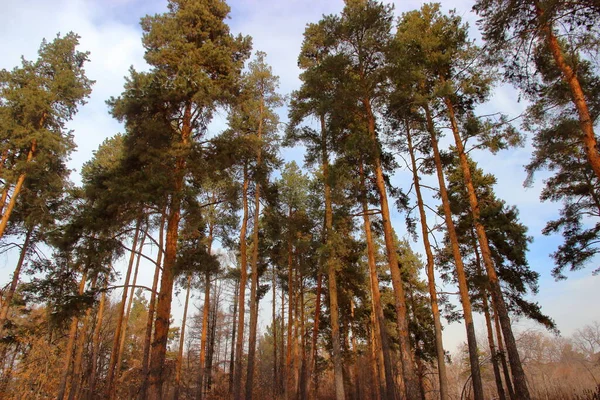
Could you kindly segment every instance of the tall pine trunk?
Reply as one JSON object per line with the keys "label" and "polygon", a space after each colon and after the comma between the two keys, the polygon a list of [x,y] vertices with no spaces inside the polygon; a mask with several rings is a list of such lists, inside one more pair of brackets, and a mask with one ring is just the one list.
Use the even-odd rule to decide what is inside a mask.
{"label": "tall pine trunk", "polygon": [[489,280],[493,304],[499,316],[501,325],[505,340],[513,377],[515,395],[522,400],[529,400],[530,396],[525,375],[518,352],[516,342],[514,337],[508,312],[502,293],[498,277],[496,273],[486,232],[480,218],[480,210],[477,197],[472,180],[471,173],[464,147],[459,132],[452,102],[447,96],[444,100],[446,105],[456,146],[465,185],[467,190],[473,221],[483,260]]}
{"label": "tall pine trunk", "polygon": [[[208,268],[205,273],[205,286],[201,338],[200,344],[199,369],[199,373],[198,380],[199,388],[196,399],[201,400],[203,397],[205,387],[206,375],[206,360],[207,340],[209,324],[210,300],[210,291],[211,287],[210,280],[210,271]],[[208,241],[208,247],[207,245],[209,256],[212,250],[213,231],[213,227],[211,223],[209,230]]]}
{"label": "tall pine trunk", "polygon": [[107,374],[106,397],[111,399],[114,398],[115,390],[114,380],[118,379],[117,364],[119,357],[119,352],[121,339],[123,328],[123,324],[126,323],[125,318],[127,295],[128,290],[135,257],[135,250],[137,246],[142,221],[140,217],[137,222],[131,248],[130,257],[126,273],[121,301],[119,304],[118,309],[117,322],[113,338],[113,344]]}
{"label": "tall pine trunk", "polygon": [[183,354],[183,350],[185,342],[185,334],[187,319],[187,314],[188,310],[191,287],[192,280],[192,276],[190,273],[187,278],[187,283],[186,294],[183,313],[182,320],[178,353],[176,364],[175,390],[174,395],[174,399],[177,400],[179,399],[180,390],[181,386],[181,377]]}
{"label": "tall pine trunk", "polygon": [[398,335],[402,368],[402,375],[405,386],[407,400],[421,400],[420,388],[410,342],[405,294],[402,284],[402,280],[397,257],[395,241],[390,215],[387,194],[381,161],[379,146],[375,129],[375,117],[372,110],[369,98],[363,100],[367,117],[368,129],[375,152],[373,163],[376,181],[376,185],[379,195],[381,207],[381,213],[386,250],[392,282],[396,311]]}
{"label": "tall pine trunk", "polygon": [[384,368],[380,345],[378,342],[376,330],[377,325],[373,302],[370,317],[371,321],[371,325],[369,330],[370,356],[371,390],[371,399],[381,399],[382,393],[385,393],[386,387],[384,378],[382,378],[382,372]]}
{"label": "tall pine trunk", "polygon": [[444,179],[444,174],[438,144],[437,137],[428,105],[425,106],[427,129],[430,135],[434,157],[445,220],[456,268],[460,296],[464,315],[470,364],[471,376],[473,385],[475,400],[483,400],[484,397],[480,371],[478,351],[467,280],[462,259],[460,252],[459,243],[454,224],[447,191]]}
{"label": "tall pine trunk", "polygon": [[[63,370],[58,392],[57,397],[58,400],[64,400],[67,389],[67,383],[69,382],[72,375],[73,368],[73,356],[78,327],[79,319],[76,315],[72,320],[70,326],[68,340],[65,351]],[[78,290],[78,295],[81,296],[84,292],[87,277],[87,273],[85,271],[82,275]]]}
{"label": "tall pine trunk", "polygon": [[[256,343],[259,300],[257,296],[258,284],[258,252],[259,230],[260,204],[260,188],[259,177],[255,176],[255,206],[253,222],[253,247],[251,263],[252,270],[250,300],[250,315],[248,359],[245,391],[246,395],[246,400],[251,400],[252,398],[254,375],[254,366]],[[263,106],[263,100],[261,99],[259,115],[259,125],[257,135],[257,139],[259,143],[259,147],[257,151],[257,163],[256,168],[259,169],[261,165],[262,150],[261,150]]]}
{"label": "tall pine trunk", "polygon": [[3,336],[4,327],[13,298],[19,281],[20,275],[30,243],[33,234],[34,226],[28,228],[23,245],[22,244],[20,254],[11,282],[10,286],[3,301],[1,310],[0,311],[0,337]]}
{"label": "tall pine trunk", "polygon": [[[334,386],[337,400],[345,400],[342,357],[340,338],[339,315],[337,286],[336,275],[336,264],[330,253],[327,262],[327,266],[329,297],[330,318],[332,339],[332,355],[334,370]],[[322,149],[322,163],[324,187],[325,207],[325,226],[327,247],[333,246],[332,236],[333,234],[333,214],[331,192],[329,177],[329,167],[328,152],[325,139],[323,140]],[[324,116],[321,116],[321,128],[324,136],[325,132],[325,121]],[[329,252],[333,251],[330,247]]]}
{"label": "tall pine trunk", "polygon": [[[76,347],[77,351],[75,356],[71,386],[68,398],[71,400],[80,399],[80,395],[83,378],[82,374],[83,368],[83,356],[85,348],[85,342],[91,317],[92,307],[89,307],[86,311],[83,324],[79,335],[78,335]],[[93,289],[95,289],[98,275],[95,275],[90,286]]]}
{"label": "tall pine trunk", "polygon": [[308,370],[308,377],[309,375],[308,383],[309,387],[307,392],[311,398],[317,398],[318,374],[316,369],[317,355],[317,346],[319,329],[321,305],[322,285],[322,274],[319,270],[317,278],[317,283],[315,305],[315,313],[313,323],[313,330],[311,340],[311,352]]}
{"label": "tall pine trunk", "polygon": [[100,349],[100,336],[105,307],[106,299],[107,281],[105,281],[97,313],[92,342],[92,348],[90,373],[89,384],[89,391],[86,397],[88,400],[92,400],[95,396],[96,383],[98,371],[98,360]]}
{"label": "tall pine trunk", "polygon": [[409,124],[407,122],[406,127],[407,141],[413,173],[413,178],[421,222],[421,230],[423,243],[426,253],[428,286],[433,316],[436,351],[438,367],[438,377],[440,389],[440,400],[447,400],[449,395],[448,390],[448,384],[445,361],[445,352],[443,346],[442,329],[436,288],[435,284],[434,265],[434,260],[429,239],[429,235],[425,209],[421,191],[420,181],[418,176],[415,152],[412,141],[412,137]]}
{"label": "tall pine trunk", "polygon": [[[127,338],[127,332],[131,310],[132,309],[133,301],[137,280],[142,253],[147,233],[147,227],[146,227],[139,245],[138,250],[137,258],[130,291],[125,315],[123,322],[122,330],[119,347],[115,372],[115,380],[119,379],[123,356],[125,345]],[[133,250],[135,250],[134,246]]]}
{"label": "tall pine trunk", "polygon": [[494,312],[494,326],[495,328],[498,346],[498,355],[501,363],[507,389],[510,400],[517,400],[512,383],[509,368],[506,359],[504,349],[502,333],[498,316],[496,312]]}
{"label": "tall pine trunk", "polygon": [[272,268],[272,319],[273,341],[273,386],[272,384],[273,392],[273,396],[276,397],[278,396],[278,371],[277,367],[278,357],[278,338],[277,340],[278,332],[277,327],[276,304],[276,273],[275,266],[273,263]]}
{"label": "tall pine trunk", "polygon": [[369,271],[369,275],[371,294],[376,324],[375,330],[378,335],[377,339],[380,345],[380,349],[383,360],[383,373],[385,377],[385,398],[389,400],[395,399],[396,395],[396,390],[394,378],[393,365],[389,341],[385,324],[385,320],[381,303],[381,296],[379,288],[379,281],[375,257],[376,251],[372,233],[371,224],[368,213],[367,192],[363,162],[360,162],[359,166],[362,191],[363,228],[364,228],[367,245],[367,256]]}
{"label": "tall pine trunk", "polygon": [[[163,371],[165,362],[170,320],[172,296],[175,273],[175,266],[177,255],[177,246],[180,220],[181,216],[181,207],[184,185],[184,178],[186,170],[186,159],[184,155],[179,155],[176,160],[174,171],[174,185],[170,200],[169,214],[167,220],[167,229],[164,259],[160,290],[157,301],[154,339],[152,343],[148,384],[149,382],[148,400],[158,400],[162,399]],[[191,104],[188,102],[185,106],[181,134],[181,145],[184,147],[188,146],[191,138],[192,128]]]}
{"label": "tall pine trunk", "polygon": [[[575,105],[579,118],[579,122],[582,133],[582,142],[589,162],[597,178],[600,179],[600,155],[598,149],[598,145],[594,130],[594,122],[591,117],[585,96],[579,80],[576,73],[570,65],[566,62],[561,46],[550,22],[546,21],[542,25],[542,30],[545,34],[547,43],[558,68],[559,68],[564,82],[568,84],[571,92],[573,104]],[[540,22],[544,21],[544,11],[541,7],[539,0],[534,1],[537,14]],[[515,382],[515,389],[518,383]]]}
{"label": "tall pine trunk", "polygon": [[243,201],[243,215],[242,224],[240,232],[240,250],[241,266],[238,299],[238,323],[236,345],[235,364],[233,388],[233,399],[241,399],[242,373],[243,362],[242,364],[244,331],[245,309],[245,293],[247,278],[247,247],[246,238],[248,215],[248,193],[249,179],[247,165],[244,165],[244,171],[242,195]]}
{"label": "tall pine trunk", "polygon": [[157,291],[161,268],[163,254],[164,238],[164,228],[166,220],[166,209],[164,209],[161,216],[159,227],[158,252],[157,256],[150,300],[148,308],[148,312],[144,342],[142,362],[142,381],[139,398],[141,400],[146,400],[147,396],[147,388],[148,390],[150,352],[152,336],[152,332],[156,303]]}
{"label": "tall pine trunk", "polygon": [[[292,363],[293,353],[292,355],[293,347],[293,327],[294,305],[294,296],[293,263],[292,247],[291,238],[288,238],[288,315],[286,352],[285,373],[285,399],[293,399],[293,382]],[[289,218],[291,218],[291,209],[289,213]]]}
{"label": "tall pine trunk", "polygon": [[237,318],[236,320],[238,305],[239,282],[237,280],[234,284],[234,301],[233,305],[232,328],[231,347],[230,351],[229,370],[229,382],[228,393],[231,394],[233,390],[234,378],[235,358],[236,328]]}
{"label": "tall pine trunk", "polygon": [[[16,201],[26,178],[26,174],[22,173],[17,180],[15,187],[13,190],[11,197],[6,210],[3,209],[2,215],[0,221],[0,239],[3,237],[8,221],[16,203]],[[26,159],[26,163],[30,163],[37,149],[37,141],[34,139],[30,148]],[[41,126],[44,124],[45,116],[42,120]]]}

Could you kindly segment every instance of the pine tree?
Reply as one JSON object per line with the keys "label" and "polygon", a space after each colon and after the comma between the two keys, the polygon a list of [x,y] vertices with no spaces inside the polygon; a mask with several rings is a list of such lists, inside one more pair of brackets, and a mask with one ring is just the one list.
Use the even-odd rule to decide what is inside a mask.
{"label": "pine tree", "polygon": [[[148,399],[161,399],[163,379],[162,375],[169,329],[169,322],[181,212],[186,188],[186,178],[190,163],[200,161],[203,150],[198,141],[203,135],[217,105],[226,103],[235,89],[243,62],[248,55],[249,39],[241,36],[233,37],[224,21],[229,12],[229,7],[221,0],[202,2],[194,0],[169,1],[168,13],[142,18],[142,27],[144,31],[143,43],[146,50],[145,59],[152,67],[151,73],[139,74],[133,71],[122,96],[111,101],[113,115],[125,121],[134,142],[147,144],[150,156],[138,159],[144,164],[162,168],[165,179],[163,192],[168,198],[167,228],[162,276],[157,306],[154,341],[150,362]],[[157,135],[154,140],[150,138],[150,134]]]}

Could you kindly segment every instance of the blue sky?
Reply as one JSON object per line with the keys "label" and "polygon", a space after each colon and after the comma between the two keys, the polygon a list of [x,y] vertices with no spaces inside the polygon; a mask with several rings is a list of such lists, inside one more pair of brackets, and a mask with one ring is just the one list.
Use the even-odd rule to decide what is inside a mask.
{"label": "blue sky", "polygon": [[[143,58],[139,20],[144,15],[166,11],[166,0],[4,0],[0,17],[0,68],[12,68],[19,64],[21,55],[34,60],[41,38],[51,39],[58,32],[76,31],[81,37],[81,49],[89,50],[91,61],[87,67],[89,77],[96,80],[92,97],[70,124],[70,128],[74,130],[78,150],[72,157],[70,165],[75,171],[73,178],[78,183],[78,170],[103,140],[122,130],[121,126],[108,115],[105,100],[120,94],[127,70],[132,65],[140,71],[147,68]],[[549,255],[560,242],[560,237],[544,237],[540,232],[546,221],[557,216],[558,205],[539,203],[543,174],[538,178],[532,188],[523,188],[525,173],[523,167],[528,161],[531,148],[528,143],[525,147],[502,152],[495,156],[481,152],[473,155],[486,172],[494,173],[498,177],[497,194],[509,204],[518,206],[522,220],[529,228],[529,234],[535,239],[530,248],[529,261],[533,269],[541,274],[539,295],[534,298],[556,320],[563,334],[570,334],[575,329],[600,318],[600,312],[588,306],[599,301],[600,277],[593,277],[590,269],[570,274],[567,281],[555,282],[549,273],[553,265]],[[344,3],[340,0],[238,0],[229,2],[232,11],[229,23],[233,32],[252,36],[255,50],[265,51],[275,74],[281,77],[281,93],[286,94],[299,87],[297,58],[305,25],[310,22],[317,22],[322,15],[341,11]],[[485,113],[502,111],[513,117],[521,113],[525,105],[517,102],[517,95],[510,87],[502,86],[497,89],[487,105],[481,109]],[[441,2],[444,9],[456,8],[459,15],[470,23],[473,36],[477,37],[474,15],[470,13],[472,1]],[[458,323],[446,328],[445,342],[451,350],[464,339],[464,330]],[[0,285],[8,281],[14,267],[14,259],[6,256],[0,259]],[[420,7],[421,1],[396,1],[396,14]],[[394,177],[393,181],[398,187],[409,188],[409,173],[401,170]],[[281,152],[285,159],[302,161],[301,150],[285,150]],[[403,216],[395,214],[394,224],[400,236],[404,235]],[[223,128],[223,115],[217,117],[211,128],[215,133]],[[514,324],[523,329],[529,328],[531,324],[521,321]],[[261,307],[268,311],[270,301],[265,298]],[[420,243],[414,243],[415,250],[422,252]],[[286,108],[280,113],[285,120]],[[173,313],[178,316],[177,305]],[[477,328],[483,329],[481,322]]]}

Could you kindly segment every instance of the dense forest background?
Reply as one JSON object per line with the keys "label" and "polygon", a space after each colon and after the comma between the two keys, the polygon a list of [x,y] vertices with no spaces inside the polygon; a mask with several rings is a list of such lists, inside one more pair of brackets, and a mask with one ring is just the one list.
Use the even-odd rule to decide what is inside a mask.
{"label": "dense forest background", "polygon": [[[599,398],[600,316],[594,306],[600,230],[600,158],[597,141],[599,8],[596,2],[479,0],[459,12],[434,3],[396,9],[390,4],[364,0],[348,0],[309,17],[298,7],[302,28],[293,41],[278,17],[285,5],[264,10],[272,22],[244,30],[244,17],[258,14],[252,7],[215,0],[179,0],[161,4],[110,3],[102,11],[91,6],[83,14],[98,12],[97,20],[119,11],[118,23],[91,41],[72,32],[46,36],[38,51],[0,71],[1,190],[0,244],[7,270],[0,306],[0,391],[2,398],[275,398],[542,399]],[[139,56],[116,88],[105,90],[129,51]],[[97,61],[84,45],[114,42],[114,48]],[[62,28],[81,5],[71,5],[63,14]],[[15,17],[24,13],[17,3],[8,6]],[[8,23],[10,33],[19,17]]]}

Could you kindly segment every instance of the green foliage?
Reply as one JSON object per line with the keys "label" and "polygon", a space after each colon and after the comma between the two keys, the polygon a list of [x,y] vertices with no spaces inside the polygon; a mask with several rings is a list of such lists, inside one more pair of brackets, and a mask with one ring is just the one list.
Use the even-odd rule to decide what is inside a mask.
{"label": "green foliage", "polygon": [[[504,201],[497,198],[493,188],[496,182],[495,177],[482,171],[474,161],[470,161],[473,182],[480,205],[481,221],[486,230],[492,256],[498,276],[503,284],[503,290],[509,310],[517,315],[523,315],[538,322],[551,330],[556,330],[554,321],[542,313],[540,305],[524,298],[530,293],[535,295],[538,291],[539,273],[530,269],[527,259],[528,244],[533,240],[527,234],[527,227],[520,223],[516,207],[508,207]],[[452,164],[448,165],[448,192],[452,211],[455,216],[455,226],[470,286],[474,300],[480,299],[485,290],[489,290],[487,277],[482,274],[484,270],[475,232],[466,190],[463,183],[462,172],[455,157]],[[439,264],[444,270],[443,278],[447,281],[455,279],[453,261],[447,232],[444,238],[444,247],[438,251],[437,257]]]}

